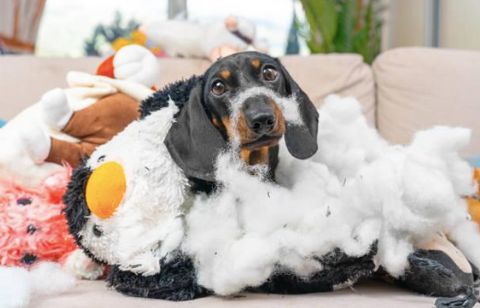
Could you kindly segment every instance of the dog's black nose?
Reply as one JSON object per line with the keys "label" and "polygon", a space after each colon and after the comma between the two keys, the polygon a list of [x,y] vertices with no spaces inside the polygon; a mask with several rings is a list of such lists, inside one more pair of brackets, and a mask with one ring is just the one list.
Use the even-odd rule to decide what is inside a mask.
{"label": "dog's black nose", "polygon": [[264,110],[258,113],[258,111],[250,116],[246,116],[247,124],[251,130],[257,134],[262,135],[268,134],[270,132],[274,129],[276,122],[276,117],[273,110]]}

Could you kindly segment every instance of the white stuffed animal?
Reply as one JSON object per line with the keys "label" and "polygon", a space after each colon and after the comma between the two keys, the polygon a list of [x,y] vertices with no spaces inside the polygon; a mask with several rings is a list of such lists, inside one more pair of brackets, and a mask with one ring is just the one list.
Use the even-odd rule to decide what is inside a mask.
{"label": "white stuffed animal", "polygon": [[[182,171],[174,162],[163,142],[173,121],[174,115],[179,109],[171,102],[170,106],[155,112],[143,120],[134,121],[121,133],[95,151],[85,164],[80,166],[72,176],[72,181],[87,188],[77,190],[79,195],[75,195],[75,189],[67,194],[67,207],[66,212],[70,227],[78,243],[97,260],[112,265],[118,265],[120,269],[149,276],[160,272],[160,260],[179,246],[184,234],[182,212],[182,205],[185,201],[187,180]],[[78,216],[79,206],[86,205],[91,213],[88,218]],[[78,200],[84,199],[86,203],[78,204]]]}
{"label": "white stuffed animal", "polygon": [[161,21],[143,25],[140,27],[140,31],[157,44],[163,48],[166,53],[172,56],[203,58],[209,59],[213,62],[220,57],[224,57],[237,52],[244,51],[252,47],[262,52],[266,52],[268,48],[267,44],[263,41],[256,38],[256,29],[254,24],[246,18],[230,15],[225,20],[208,24],[199,24],[191,22],[174,20]]}
{"label": "white stuffed animal", "polygon": [[[98,101],[117,93],[122,93],[138,103],[153,93],[152,87],[159,76],[160,71],[158,62],[153,54],[143,47],[136,45],[130,45],[121,49],[113,56],[103,62],[96,75],[78,72],[70,72],[67,76],[68,88],[64,89],[57,88],[45,93],[39,102],[24,110],[0,129],[0,179],[4,179],[25,185],[32,186],[38,185],[45,178],[62,168],[61,163],[54,163],[45,161],[52,147],[51,137],[63,142],[80,143],[79,139],[62,131],[72,117],[75,111],[84,110]],[[133,109],[135,113],[138,107],[136,106]]]}

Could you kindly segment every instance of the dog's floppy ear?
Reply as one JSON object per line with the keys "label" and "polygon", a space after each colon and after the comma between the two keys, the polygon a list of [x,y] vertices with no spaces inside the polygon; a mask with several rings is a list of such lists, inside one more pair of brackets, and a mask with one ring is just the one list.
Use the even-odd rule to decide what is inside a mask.
{"label": "dog's floppy ear", "polygon": [[285,81],[285,86],[287,94],[293,96],[296,100],[298,104],[298,109],[302,118],[303,124],[297,124],[286,122],[286,126],[285,139],[288,150],[293,156],[299,159],[306,159],[314,155],[318,149],[317,139],[318,123],[318,113],[315,107],[309,98],[293,79],[283,65],[277,60],[278,63]]}
{"label": "dog's floppy ear", "polygon": [[173,159],[176,163],[183,171],[187,177],[192,177],[207,181],[215,181],[215,161],[219,151],[226,148],[227,144],[216,127],[212,123],[207,114],[202,103],[202,83],[200,80],[195,87],[191,90],[189,98],[183,109],[181,110],[176,122],[172,126],[165,140],[165,143]]}

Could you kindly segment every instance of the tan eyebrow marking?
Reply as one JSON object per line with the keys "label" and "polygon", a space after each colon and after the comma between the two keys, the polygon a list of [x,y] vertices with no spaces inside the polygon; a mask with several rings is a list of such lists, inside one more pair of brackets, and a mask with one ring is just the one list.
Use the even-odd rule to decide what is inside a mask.
{"label": "tan eyebrow marking", "polygon": [[220,74],[224,79],[228,79],[230,76],[230,71],[228,70],[224,70],[220,72]]}
{"label": "tan eyebrow marking", "polygon": [[259,68],[260,66],[260,60],[258,59],[254,59],[251,63],[254,68]]}

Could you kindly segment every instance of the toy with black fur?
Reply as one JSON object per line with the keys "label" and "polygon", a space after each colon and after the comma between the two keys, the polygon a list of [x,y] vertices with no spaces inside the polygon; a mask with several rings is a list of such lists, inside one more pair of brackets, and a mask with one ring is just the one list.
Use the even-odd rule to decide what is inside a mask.
{"label": "toy with black fur", "polygon": [[[214,293],[199,283],[196,256],[186,254],[181,244],[188,229],[185,218],[192,206],[194,196],[200,192],[210,193],[220,188],[215,181],[215,159],[218,154],[231,148],[231,144],[239,145],[241,161],[254,173],[258,164],[269,165],[273,180],[278,157],[269,154],[278,150],[278,136],[284,136],[287,148],[294,158],[306,159],[317,151],[317,129],[318,113],[305,94],[276,60],[255,52],[220,60],[204,75],[172,84],[145,101],[141,109],[142,118],[134,122],[110,142],[100,147],[75,172],[64,200],[67,206],[65,210],[72,231],[78,244],[97,260],[114,266],[108,278],[110,286],[127,295],[175,300],[189,300]],[[377,252],[375,244],[365,256],[349,257],[337,248],[320,260],[324,268],[308,278],[297,276],[286,268],[277,268],[269,279],[259,286],[243,289],[248,291],[290,294],[330,291],[342,286],[351,285],[359,278],[372,275],[378,266],[374,262]],[[473,271],[458,271],[459,267],[442,248],[431,248],[439,253],[422,256],[422,262],[415,262],[415,254],[410,257],[411,266],[406,275],[401,277],[405,285],[419,292],[441,296],[455,296],[466,293],[466,298],[437,302],[438,307],[452,307],[459,301],[469,307],[476,301],[473,289]],[[95,191],[107,199],[89,202],[89,191]],[[109,179],[107,189],[95,187],[105,177]],[[230,118],[238,120],[244,125],[231,125]],[[249,84],[240,78],[246,75],[252,77]],[[421,283],[410,283],[418,273]],[[240,68],[247,66],[247,73],[239,72]],[[259,124],[255,117],[259,114],[263,115]]]}

